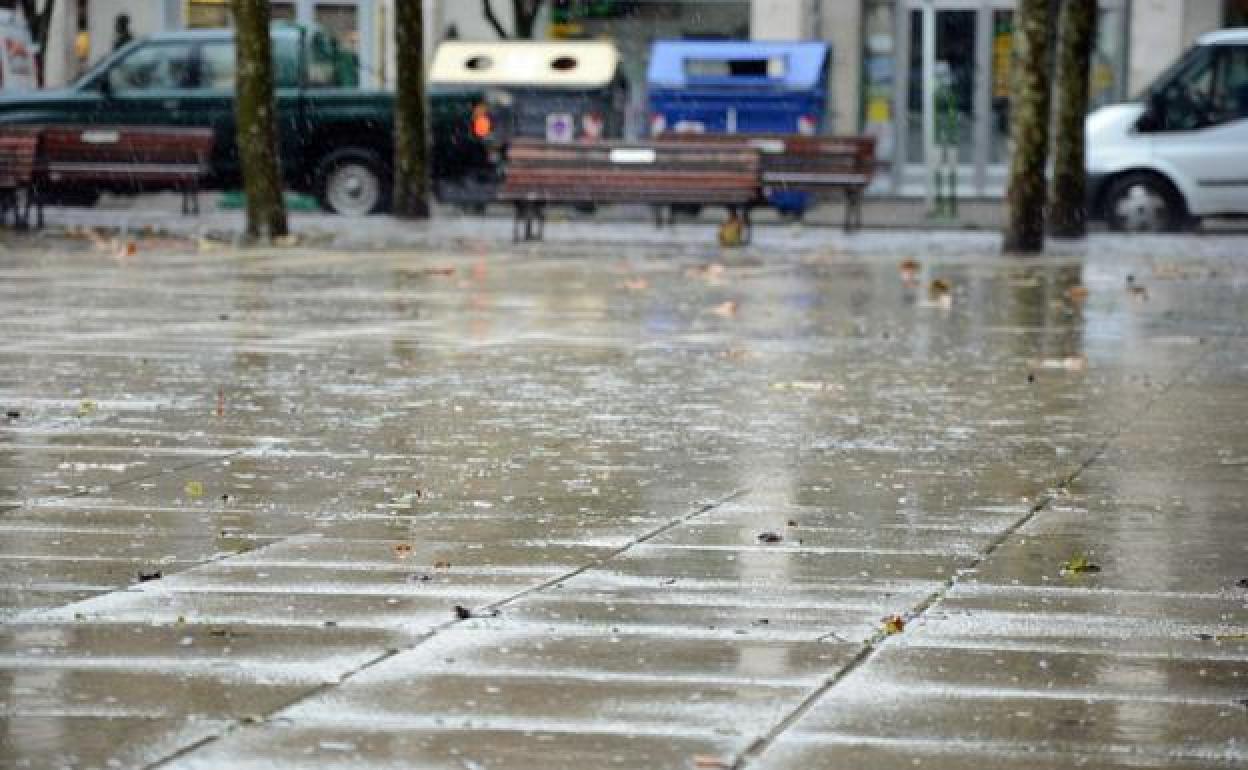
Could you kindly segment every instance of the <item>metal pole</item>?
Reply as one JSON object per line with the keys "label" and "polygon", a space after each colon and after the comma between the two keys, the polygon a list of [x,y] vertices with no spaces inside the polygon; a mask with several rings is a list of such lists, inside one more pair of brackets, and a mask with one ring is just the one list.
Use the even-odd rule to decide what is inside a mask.
{"label": "metal pole", "polygon": [[924,161],[926,168],[925,202],[928,212],[934,211],[936,193],[935,186],[935,178],[938,160],[936,151],[935,122],[935,66],[936,40],[935,10],[932,0],[925,0],[922,11],[922,76]]}

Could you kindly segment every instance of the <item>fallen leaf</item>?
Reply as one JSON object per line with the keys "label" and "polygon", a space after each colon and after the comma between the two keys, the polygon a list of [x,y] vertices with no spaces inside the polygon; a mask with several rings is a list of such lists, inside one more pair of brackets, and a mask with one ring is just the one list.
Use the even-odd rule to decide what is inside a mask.
{"label": "fallen leaf", "polygon": [[1101,571],[1101,567],[1091,562],[1086,555],[1079,555],[1072,558],[1061,565],[1061,572],[1064,574],[1096,573]]}
{"label": "fallen leaf", "polygon": [[936,278],[929,283],[928,291],[930,296],[934,299],[941,295],[949,294],[951,291],[951,284],[944,279]]}
{"label": "fallen leaf", "polygon": [[433,567],[435,569],[450,569],[452,565],[449,561],[445,560],[438,560],[434,562]]}
{"label": "fallen leaf", "polygon": [[728,761],[715,756],[703,755],[698,755],[693,758],[694,767],[706,770],[726,770],[733,767]]}
{"label": "fallen leaf", "polygon": [[204,496],[204,485],[198,481],[187,481],[184,487],[184,490],[187,495],[192,498],[198,498]]}
{"label": "fallen leaf", "polygon": [[80,417],[84,417],[94,413],[96,411],[97,407],[96,403],[92,400],[82,400],[78,409],[78,414]]}
{"label": "fallen leaf", "polygon": [[407,543],[396,543],[392,549],[395,556],[400,559],[404,559],[409,558],[412,554],[412,546]]}
{"label": "fallen leaf", "polygon": [[787,522],[786,526],[791,527],[795,527],[799,526],[797,521],[791,519]]}
{"label": "fallen leaf", "polygon": [[450,277],[455,275],[457,271],[456,268],[447,266],[448,267],[432,267],[426,268],[421,271],[423,275],[429,276]]}
{"label": "fallen leaf", "polygon": [[644,278],[639,277],[624,281],[621,285],[624,288],[631,291],[644,291],[649,288],[648,281]]}
{"label": "fallen leaf", "polygon": [[139,583],[162,579],[162,572],[158,570],[142,570],[137,573],[137,578]]}
{"label": "fallen leaf", "polygon": [[720,226],[718,233],[718,239],[721,246],[730,248],[742,246],[744,242],[745,228],[743,221],[734,213],[724,222]]}
{"label": "fallen leaf", "polygon": [[906,621],[902,616],[894,614],[884,619],[883,624],[883,630],[889,635],[902,633],[906,625]]}
{"label": "fallen leaf", "polygon": [[1065,293],[1068,299],[1077,304],[1086,301],[1089,295],[1089,291],[1087,287],[1080,285],[1075,285],[1068,288]]}
{"label": "fallen leaf", "polygon": [[777,533],[771,532],[763,532],[756,537],[761,542],[767,544],[773,544],[783,542],[783,537]]}
{"label": "fallen leaf", "polygon": [[724,318],[731,318],[736,316],[738,309],[738,303],[734,300],[728,300],[712,308],[710,312],[715,315]]}

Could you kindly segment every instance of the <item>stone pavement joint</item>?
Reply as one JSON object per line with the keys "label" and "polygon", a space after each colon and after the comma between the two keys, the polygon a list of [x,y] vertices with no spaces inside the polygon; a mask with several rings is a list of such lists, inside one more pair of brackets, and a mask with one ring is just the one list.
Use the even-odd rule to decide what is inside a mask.
{"label": "stone pavement joint", "polygon": [[[732,764],[733,770],[744,770],[764,753],[784,734],[813,709],[818,702],[858,669],[868,664],[893,633],[882,628],[865,641],[859,653],[832,675],[769,730],[749,745]],[[945,599],[959,582],[963,572],[975,570],[989,559],[1011,538],[1051,505],[1058,498],[1049,491],[1040,496],[1026,513],[989,542],[984,550],[972,562],[949,578],[940,589],[912,608],[904,617],[908,623],[923,617],[930,609]],[[1144,416],[1160,401],[1191,375],[1186,371],[1173,378],[1143,402],[1134,414],[1125,417],[1116,429],[1090,453],[1072,471],[1056,480],[1055,488],[1068,489],[1109,450],[1130,426],[1132,422]],[[1201,363],[1214,357],[1216,351],[1207,349],[1198,358],[1191,368],[1198,368]]]}
{"label": "stone pavement joint", "polygon": [[[416,649],[444,632],[474,618],[450,615],[449,619],[432,627],[404,647],[391,648],[344,674],[335,682],[326,683],[291,700],[260,719],[231,723],[225,730],[208,736],[172,754],[146,766],[146,770],[157,770],[210,745],[224,738],[239,728],[262,723],[287,710],[329,692],[356,677],[399,655]],[[633,548],[712,511],[738,498],[748,490],[737,489],[717,499],[701,502],[688,511],[637,537],[605,556],[487,605],[479,609],[487,611],[500,610],[531,595],[540,593],[606,563]]]}

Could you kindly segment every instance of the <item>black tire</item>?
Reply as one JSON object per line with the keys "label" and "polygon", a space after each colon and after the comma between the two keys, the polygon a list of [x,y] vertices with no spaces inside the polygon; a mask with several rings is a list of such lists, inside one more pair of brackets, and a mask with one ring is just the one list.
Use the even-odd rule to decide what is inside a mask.
{"label": "black tire", "polygon": [[1190,220],[1185,202],[1181,195],[1165,177],[1151,172],[1130,172],[1116,179],[1107,188],[1103,204],[1105,220],[1111,230],[1119,232],[1174,232],[1186,229]]}
{"label": "black tire", "polygon": [[315,179],[315,193],[320,204],[326,211],[349,216],[362,216],[389,210],[391,194],[391,177],[387,166],[376,152],[363,148],[344,148],[329,153],[318,163]]}

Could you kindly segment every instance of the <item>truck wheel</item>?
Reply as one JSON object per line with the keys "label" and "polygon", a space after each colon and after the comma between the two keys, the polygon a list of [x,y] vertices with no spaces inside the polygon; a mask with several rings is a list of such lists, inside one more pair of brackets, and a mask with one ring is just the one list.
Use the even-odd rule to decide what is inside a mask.
{"label": "truck wheel", "polygon": [[1123,232],[1167,232],[1181,230],[1186,220],[1186,208],[1181,196],[1165,178],[1155,174],[1144,172],[1133,172],[1125,175],[1113,182],[1106,194],[1105,203],[1106,220],[1111,230]]}
{"label": "truck wheel", "polygon": [[390,189],[384,165],[376,153],[366,149],[348,148],[333,152],[325,157],[318,166],[316,190],[319,201],[326,210],[345,216],[362,216],[378,212],[388,206]]}

